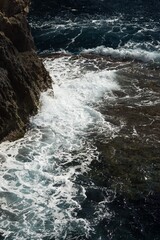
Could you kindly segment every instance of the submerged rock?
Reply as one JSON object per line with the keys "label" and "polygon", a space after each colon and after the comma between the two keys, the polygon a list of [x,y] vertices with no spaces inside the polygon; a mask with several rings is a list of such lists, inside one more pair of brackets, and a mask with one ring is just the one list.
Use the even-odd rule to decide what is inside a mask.
{"label": "submerged rock", "polygon": [[0,141],[6,138],[11,140],[23,135],[30,115],[36,113],[38,107],[40,92],[51,86],[51,79],[44,67],[42,61],[38,57],[36,53],[34,44],[26,17],[29,7],[29,0],[2,0],[0,3]]}

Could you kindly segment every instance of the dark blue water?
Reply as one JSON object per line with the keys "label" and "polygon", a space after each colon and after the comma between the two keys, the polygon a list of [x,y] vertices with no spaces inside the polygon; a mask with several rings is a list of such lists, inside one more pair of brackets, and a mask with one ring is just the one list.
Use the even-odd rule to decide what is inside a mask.
{"label": "dark blue water", "polygon": [[33,0],[29,20],[38,53],[44,58],[44,63],[54,82],[53,89],[41,95],[40,109],[37,115],[31,118],[30,129],[22,139],[12,143],[4,143],[0,145],[0,162],[1,166],[0,177],[0,232],[5,240],[130,240],[160,240],[160,90],[160,1],[98,0]]}
{"label": "dark blue water", "polygon": [[149,51],[159,51],[160,33],[160,25],[159,21],[160,17],[159,11],[160,7],[160,1],[96,1],[90,0],[92,1],[47,1],[47,5],[45,0],[38,4],[34,0],[32,16],[32,28],[36,43],[39,51],[54,51],[65,50],[74,53],[78,53],[84,49],[95,48],[98,46],[102,46],[117,49],[133,49],[138,48]]}
{"label": "dark blue water", "polygon": [[[147,116],[153,120],[156,113],[153,107],[153,114],[140,102],[152,99],[151,95],[136,98],[138,91],[145,92],[147,88],[150,89],[150,84],[155,83],[156,92],[159,92],[160,70],[159,72],[160,54],[160,1],[144,1],[140,0],[134,1],[107,0],[45,1],[38,2],[34,0],[30,19],[32,30],[39,53],[47,54],[60,53],[65,53],[77,55],[82,54],[91,54],[86,58],[92,57],[93,58],[106,57],[113,61],[118,61],[118,66],[124,61],[130,61],[130,68],[121,72],[120,83],[124,88],[115,104],[111,106],[106,102],[101,109],[107,118],[114,116],[115,121],[125,118],[127,122],[126,126],[113,143],[107,141],[103,135],[100,141],[95,132],[92,137],[101,154],[99,158],[99,165],[96,161],[92,163],[90,176],[95,185],[94,187],[87,187],[87,198],[82,204],[82,209],[77,216],[88,220],[93,228],[93,232],[88,236],[81,236],[76,232],[65,239],[86,239],[105,240],[109,239],[118,240],[152,239],[156,240],[160,239],[160,214],[159,210],[160,206],[159,179],[159,145],[157,142],[160,136],[155,136],[153,128],[151,131],[155,139],[151,140],[147,131],[149,122],[146,123]],[[139,130],[139,135],[135,140],[130,132],[130,128],[134,128]],[[150,180],[145,181],[148,177],[143,176],[145,171],[149,172]],[[136,61],[141,61],[140,66],[131,64]],[[114,157],[111,157],[112,149],[115,153]],[[137,105],[141,105],[143,109],[138,109]],[[146,124],[145,131],[141,126]],[[141,119],[141,115],[145,115],[145,119]],[[124,100],[128,93],[129,99]],[[156,68],[150,66],[156,63]],[[156,102],[157,110],[160,106]],[[157,114],[159,122],[159,109]],[[82,180],[82,185],[86,182]],[[125,141],[128,137],[128,143]],[[129,111],[132,107],[133,111]],[[155,125],[154,129],[158,129]],[[142,142],[142,146],[138,145]],[[97,214],[100,214],[99,219]]]}

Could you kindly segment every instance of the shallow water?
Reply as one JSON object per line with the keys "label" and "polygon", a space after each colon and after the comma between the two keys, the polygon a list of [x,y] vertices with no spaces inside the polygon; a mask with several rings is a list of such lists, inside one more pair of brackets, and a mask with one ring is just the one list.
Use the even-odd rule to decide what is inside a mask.
{"label": "shallow water", "polygon": [[160,55],[159,48],[160,40],[159,15],[157,11],[159,3],[155,1],[151,5],[138,0],[137,5],[133,4],[133,13],[128,12],[132,3],[125,4],[120,1],[114,1],[114,5],[107,1],[93,1],[88,2],[80,1],[59,1],[43,1],[37,5],[35,0],[31,14],[29,19],[39,52],[44,58],[44,63],[53,80],[53,88],[41,94],[40,108],[36,116],[31,117],[29,129],[23,138],[15,142],[5,142],[0,145],[0,193],[1,197],[0,204],[0,230],[3,239],[12,240],[32,239],[36,240],[43,239],[68,240],[75,239],[88,240],[151,239],[158,240],[160,236],[160,204],[160,190],[159,186],[160,172],[159,160],[160,152],[160,136],[159,132],[160,122]]}

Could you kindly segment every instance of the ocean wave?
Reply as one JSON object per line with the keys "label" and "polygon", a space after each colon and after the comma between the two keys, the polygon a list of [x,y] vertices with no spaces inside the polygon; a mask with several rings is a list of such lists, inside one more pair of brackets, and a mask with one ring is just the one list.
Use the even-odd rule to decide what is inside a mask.
{"label": "ocean wave", "polygon": [[110,56],[117,59],[122,59],[139,60],[145,62],[160,62],[160,52],[153,51],[153,52],[145,50],[139,48],[135,49],[129,49],[123,48],[115,49],[103,46],[98,46],[98,47],[90,49],[85,49],[80,53],[85,54],[96,54],[106,56]]}

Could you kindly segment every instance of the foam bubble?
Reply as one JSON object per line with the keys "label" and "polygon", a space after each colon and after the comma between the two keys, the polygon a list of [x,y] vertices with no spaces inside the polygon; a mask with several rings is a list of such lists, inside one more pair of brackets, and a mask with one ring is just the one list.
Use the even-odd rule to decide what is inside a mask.
{"label": "foam bubble", "polygon": [[102,114],[94,107],[95,101],[97,106],[104,93],[113,98],[112,90],[120,88],[115,79],[116,74],[115,71],[99,70],[88,71],[85,66],[84,59],[74,59],[70,57],[64,57],[55,59],[46,59],[45,65],[54,81],[54,91],[51,89],[41,94],[41,106],[37,115],[31,118],[32,129],[25,134],[24,138],[11,143],[5,142],[0,145],[1,159],[1,170],[0,174],[1,190],[1,223],[0,232],[4,233],[6,239],[24,240],[25,239],[42,239],[46,237],[57,239],[66,239],[66,236],[76,231],[80,236],[89,235],[91,228],[87,219],[77,218],[77,212],[81,207],[81,203],[85,198],[85,188],[77,182],[77,177],[87,170],[91,161],[96,158],[97,153],[91,142],[87,139],[87,135],[91,132],[106,129],[107,134],[111,134],[118,130],[114,126],[106,122]]}

